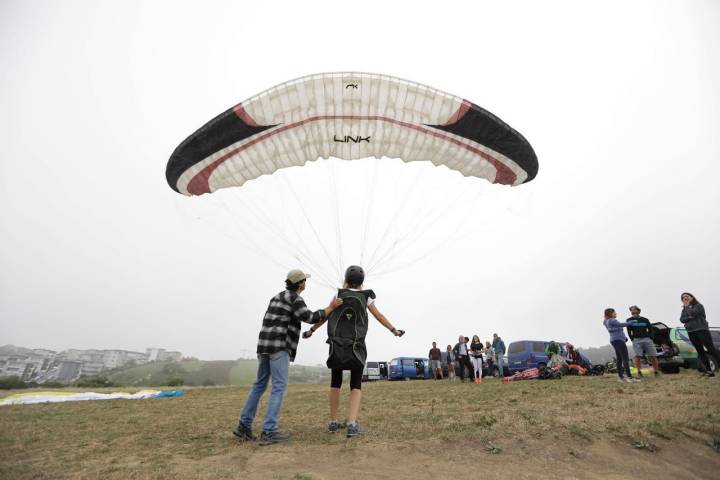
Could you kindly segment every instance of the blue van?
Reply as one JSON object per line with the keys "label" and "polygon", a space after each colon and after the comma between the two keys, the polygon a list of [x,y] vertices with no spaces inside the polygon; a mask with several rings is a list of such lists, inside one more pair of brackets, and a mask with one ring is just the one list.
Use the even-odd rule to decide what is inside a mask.
{"label": "blue van", "polygon": [[[542,365],[547,365],[548,358],[544,351],[551,341],[542,341],[523,340],[514,342],[508,346],[507,355],[508,369],[513,373],[531,368],[536,368]],[[564,358],[567,354],[564,342],[555,342],[560,344],[561,349],[561,353]],[[588,357],[581,352],[579,352],[582,359],[589,365],[592,363]]]}
{"label": "blue van", "polygon": [[399,357],[391,360],[389,367],[389,380],[418,379],[430,379],[429,362],[427,358],[417,357]]}

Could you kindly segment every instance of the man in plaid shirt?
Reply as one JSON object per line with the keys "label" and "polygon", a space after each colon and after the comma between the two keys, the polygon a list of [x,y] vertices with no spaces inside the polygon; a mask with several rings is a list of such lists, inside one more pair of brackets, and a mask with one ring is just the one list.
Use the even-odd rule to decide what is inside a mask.
{"label": "man in plaid shirt", "polygon": [[323,320],[342,303],[342,299],[334,298],[327,308],[313,312],[308,309],[300,294],[306,288],[306,279],[311,277],[299,270],[291,270],[286,277],[286,290],[277,294],[271,299],[263,320],[257,347],[258,361],[257,377],[247,399],[241,414],[239,423],[233,432],[240,440],[254,440],[252,425],[259,402],[268,385],[268,380],[272,378],[272,387],[260,441],[261,446],[287,441],[290,437],[288,433],[278,431],[278,420],[287,385],[289,364],[295,358],[302,322],[314,324]]}

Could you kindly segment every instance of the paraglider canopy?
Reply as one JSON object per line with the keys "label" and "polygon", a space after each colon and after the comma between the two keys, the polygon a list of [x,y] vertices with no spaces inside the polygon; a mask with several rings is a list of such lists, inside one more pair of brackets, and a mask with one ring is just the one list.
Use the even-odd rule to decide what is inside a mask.
{"label": "paraglider canopy", "polygon": [[[471,214],[474,202],[466,197],[480,193],[473,176],[493,183],[516,186],[531,181],[539,169],[536,155],[526,139],[496,116],[469,101],[420,84],[384,75],[348,72],[312,75],[286,82],[239,103],[205,124],[176,148],[167,164],[166,179],[173,190],[192,197],[227,189],[224,193],[211,196],[210,203],[218,201],[221,211],[233,217],[215,216],[223,234],[235,227],[239,242],[285,269],[301,264],[313,273],[313,278],[329,288],[341,286],[347,256],[353,264],[362,265],[368,276],[382,275],[413,264],[463,233],[460,227],[472,227]],[[460,172],[452,186],[441,184],[439,177]],[[325,187],[316,181],[326,173],[329,181]],[[279,261],[281,255],[290,256],[292,261]],[[264,175],[266,180],[245,184]],[[353,168],[371,165],[371,171]],[[335,236],[335,249],[327,244]],[[300,186],[303,176],[310,182]],[[325,191],[330,198],[320,199]],[[323,228],[334,222],[334,228]]]}
{"label": "paraglider canopy", "polygon": [[429,161],[436,165],[444,165],[465,175],[484,178],[493,183],[517,185],[533,180],[538,170],[537,156],[525,138],[493,114],[466,100],[423,85],[383,75],[359,73],[328,73],[304,77],[276,86],[229,109],[207,123],[178,146],[167,163],[166,178],[172,189],[187,195],[200,195],[224,188],[243,185],[246,181],[292,166],[301,166],[309,161],[332,157],[349,160],[370,157],[400,158],[405,161]]}

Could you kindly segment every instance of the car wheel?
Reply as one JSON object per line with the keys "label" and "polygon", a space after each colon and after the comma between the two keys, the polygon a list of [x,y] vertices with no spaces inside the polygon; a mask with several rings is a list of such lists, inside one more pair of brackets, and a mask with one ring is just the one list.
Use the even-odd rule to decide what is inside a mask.
{"label": "car wheel", "polygon": [[717,365],[714,359],[710,356],[708,356],[708,363],[709,361],[711,371],[717,371],[718,366]]}

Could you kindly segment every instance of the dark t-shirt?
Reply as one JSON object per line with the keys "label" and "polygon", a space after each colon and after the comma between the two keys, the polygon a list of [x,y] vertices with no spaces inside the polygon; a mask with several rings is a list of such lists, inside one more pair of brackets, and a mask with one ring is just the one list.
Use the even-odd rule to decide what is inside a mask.
{"label": "dark t-shirt", "polygon": [[470,347],[471,353],[472,351],[471,355],[476,358],[480,358],[482,357],[482,353],[481,353],[484,347],[482,343],[471,343]]}
{"label": "dark t-shirt", "polygon": [[439,348],[431,348],[429,352],[429,359],[432,360],[441,360],[441,352]]}
{"label": "dark t-shirt", "polygon": [[639,316],[637,317],[631,317],[627,319],[627,321],[634,320],[637,322],[635,325],[628,325],[627,328],[628,335],[630,338],[632,340],[640,338],[651,338],[651,324],[649,320],[644,317]]}

